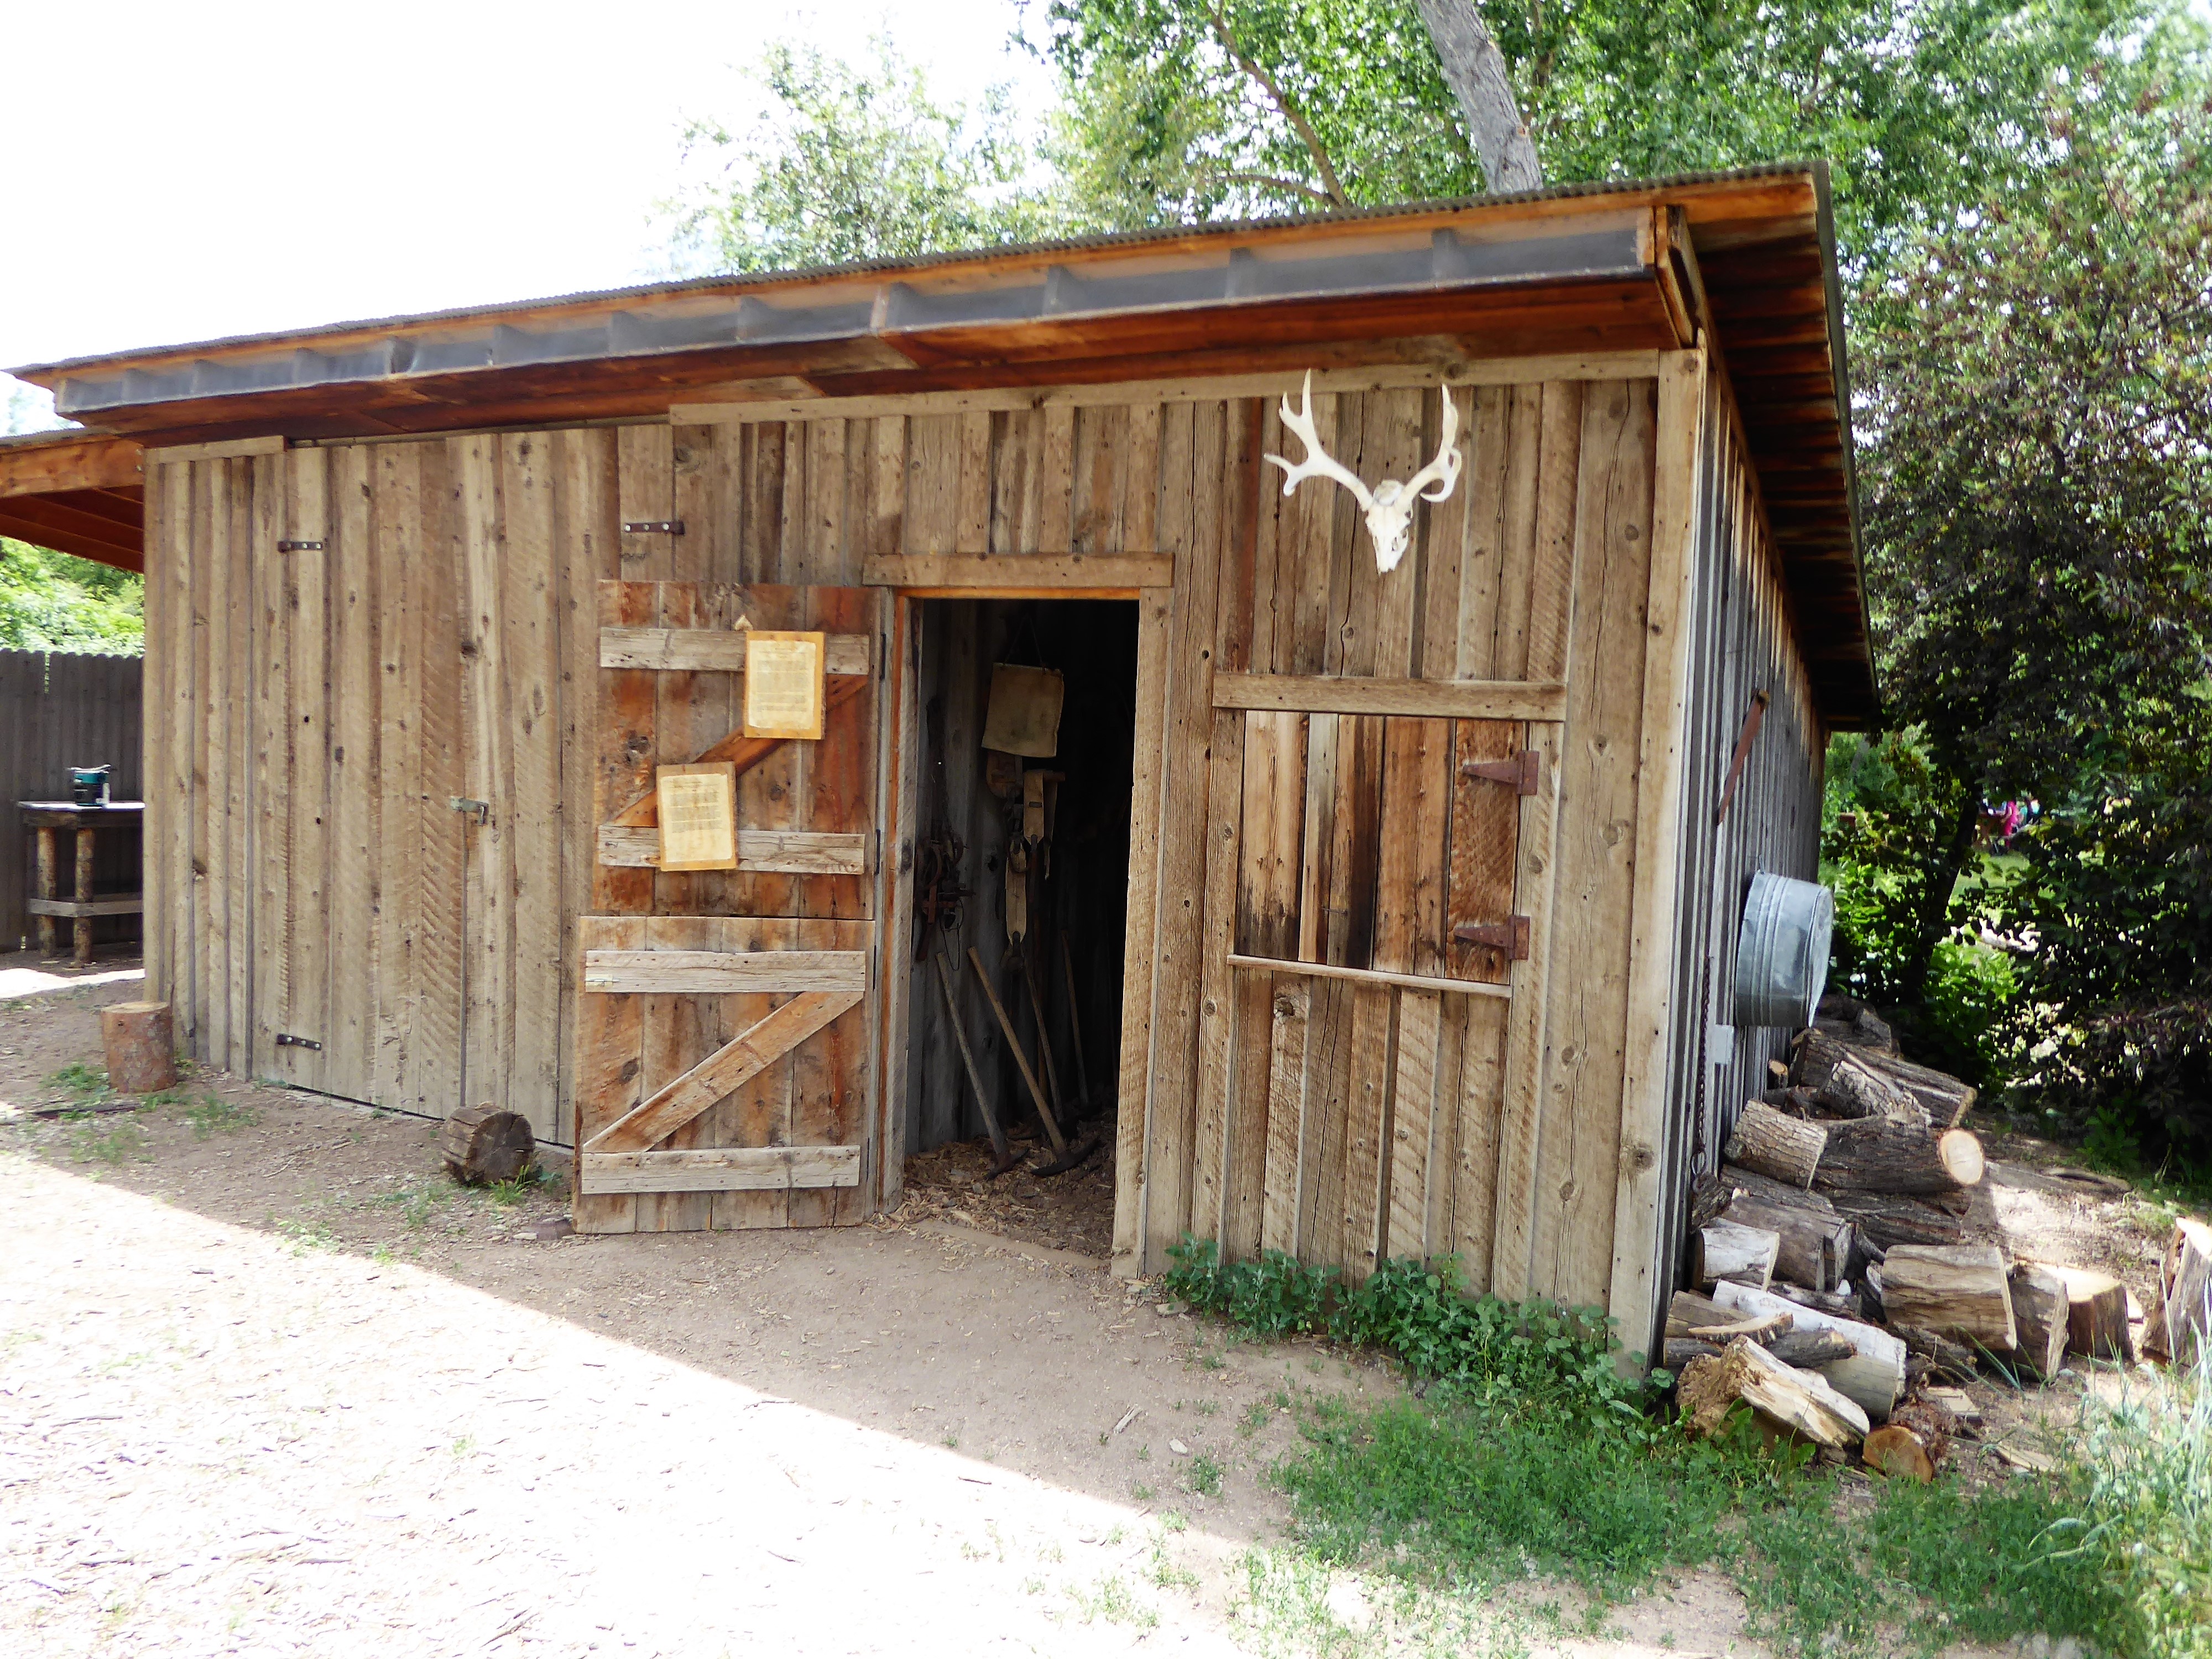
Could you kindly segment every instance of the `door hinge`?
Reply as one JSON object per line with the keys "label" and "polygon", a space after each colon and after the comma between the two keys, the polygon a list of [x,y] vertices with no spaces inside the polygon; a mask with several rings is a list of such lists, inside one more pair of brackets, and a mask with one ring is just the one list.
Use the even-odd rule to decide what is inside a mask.
{"label": "door hinge", "polygon": [[478,825],[488,824],[490,810],[489,802],[456,796],[449,799],[449,811],[472,815]]}
{"label": "door hinge", "polygon": [[300,551],[319,551],[325,550],[325,542],[320,539],[282,539],[276,544],[279,553],[288,553]]}
{"label": "door hinge", "polygon": [[1530,954],[1530,918],[1516,915],[1499,923],[1460,924],[1452,929],[1453,940],[1468,945],[1486,946],[1506,952],[1511,961],[1527,960]]}
{"label": "door hinge", "polygon": [[1520,796],[1533,796],[1538,792],[1540,764],[1540,750],[1524,750],[1510,760],[1462,763],[1460,770],[1464,776],[1487,780],[1511,786]]}
{"label": "door hinge", "polygon": [[287,1033],[278,1032],[275,1038],[275,1046],[281,1048],[297,1048],[318,1052],[321,1051],[323,1046],[319,1041],[307,1037]]}
{"label": "door hinge", "polygon": [[684,524],[680,519],[644,521],[624,521],[623,525],[623,533],[635,535],[651,534],[665,534],[678,536],[684,535]]}

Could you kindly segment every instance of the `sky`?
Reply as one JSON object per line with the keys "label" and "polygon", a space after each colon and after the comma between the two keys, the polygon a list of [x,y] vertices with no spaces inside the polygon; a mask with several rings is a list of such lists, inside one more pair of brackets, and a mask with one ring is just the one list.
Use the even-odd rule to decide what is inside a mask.
{"label": "sky", "polygon": [[[0,366],[610,287],[664,275],[665,240],[652,212],[680,183],[678,124],[690,115],[738,125],[750,113],[738,66],[779,36],[856,57],[886,21],[903,58],[923,66],[939,95],[972,102],[993,82],[1013,82],[1018,105],[1042,109],[1051,94],[1042,67],[1008,47],[1019,0],[807,0],[802,4],[660,0],[636,7],[382,0],[372,7],[213,0],[197,5],[123,3],[8,7],[5,163],[0,163]],[[0,431],[49,422],[45,394],[0,375]]]}

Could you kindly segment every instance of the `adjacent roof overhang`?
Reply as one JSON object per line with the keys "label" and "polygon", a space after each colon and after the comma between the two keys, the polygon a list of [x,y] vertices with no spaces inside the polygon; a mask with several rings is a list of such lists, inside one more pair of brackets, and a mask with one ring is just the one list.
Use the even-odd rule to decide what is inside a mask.
{"label": "adjacent roof overhang", "polygon": [[75,430],[0,438],[0,534],[134,572],[143,569],[141,446],[132,440]]}
{"label": "adjacent roof overhang", "polygon": [[665,417],[672,406],[1136,380],[1402,362],[1449,366],[1477,359],[1681,347],[1708,330],[1729,368],[1825,717],[1840,726],[1870,719],[1875,702],[1857,567],[1844,365],[1825,169],[1814,165],[1174,230],[791,273],[716,278],[81,359],[14,371],[52,391],[64,416],[161,446],[273,434],[304,440]]}

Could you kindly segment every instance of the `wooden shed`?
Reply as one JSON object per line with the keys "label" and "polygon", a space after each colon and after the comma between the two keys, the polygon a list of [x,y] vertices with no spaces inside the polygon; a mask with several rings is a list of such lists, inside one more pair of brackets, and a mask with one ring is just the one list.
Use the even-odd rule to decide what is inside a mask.
{"label": "wooden shed", "polygon": [[[636,289],[18,369],[88,428],[143,446],[149,972],[192,1054],[232,1071],[428,1115],[494,1099],[574,1153],[586,1231],[848,1224],[900,1201],[904,1158],[977,1127],[961,1041],[1005,1114],[1027,1111],[1025,1065],[1073,1117],[1090,1095],[1112,1127],[1117,1265],[1152,1272],[1185,1231],[1364,1272],[1382,1256],[1456,1254],[1471,1287],[1605,1306],[1642,1342],[1670,1283],[1683,1191],[1786,1033],[1731,1028],[1735,930],[1753,872],[1814,873],[1824,740],[1875,710],[1854,526],[1847,382],[1824,170],[1810,166]],[[1370,489],[1456,453],[1450,493],[1417,503],[1404,556],[1387,573],[1351,489],[1322,477],[1280,488],[1304,447],[1285,423],[1310,370],[1318,442]],[[708,764],[735,778],[735,867],[662,871],[657,768]],[[821,738],[744,734],[781,633],[822,635]],[[1060,688],[1042,748],[1000,732],[1002,679]]]}

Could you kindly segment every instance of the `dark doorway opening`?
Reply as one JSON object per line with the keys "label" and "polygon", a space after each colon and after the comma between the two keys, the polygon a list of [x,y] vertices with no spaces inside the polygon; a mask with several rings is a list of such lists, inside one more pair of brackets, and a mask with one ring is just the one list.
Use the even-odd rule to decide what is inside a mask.
{"label": "dark doorway opening", "polygon": [[[1003,1212],[1042,1206],[1059,1213],[1035,1218],[1054,1241],[1103,1255],[1110,1243],[1114,1107],[1120,1042],[1136,685],[1137,607],[1133,601],[938,599],[918,603],[920,729],[906,1126],[909,1189],[971,1193],[966,1207],[980,1219],[1018,1220]],[[1055,1156],[1032,1093],[1031,1077],[1069,1144],[1097,1146],[1079,1173],[1037,1182],[1021,1173],[987,1179],[994,1158],[977,1089],[988,1097],[1018,1156],[1042,1166]],[[1000,665],[1057,672],[1062,704],[1049,754],[1018,755],[986,747],[986,738],[1007,736],[1006,715],[1050,684],[1036,676],[999,675]],[[994,678],[1002,680],[1000,720],[992,730]]]}

